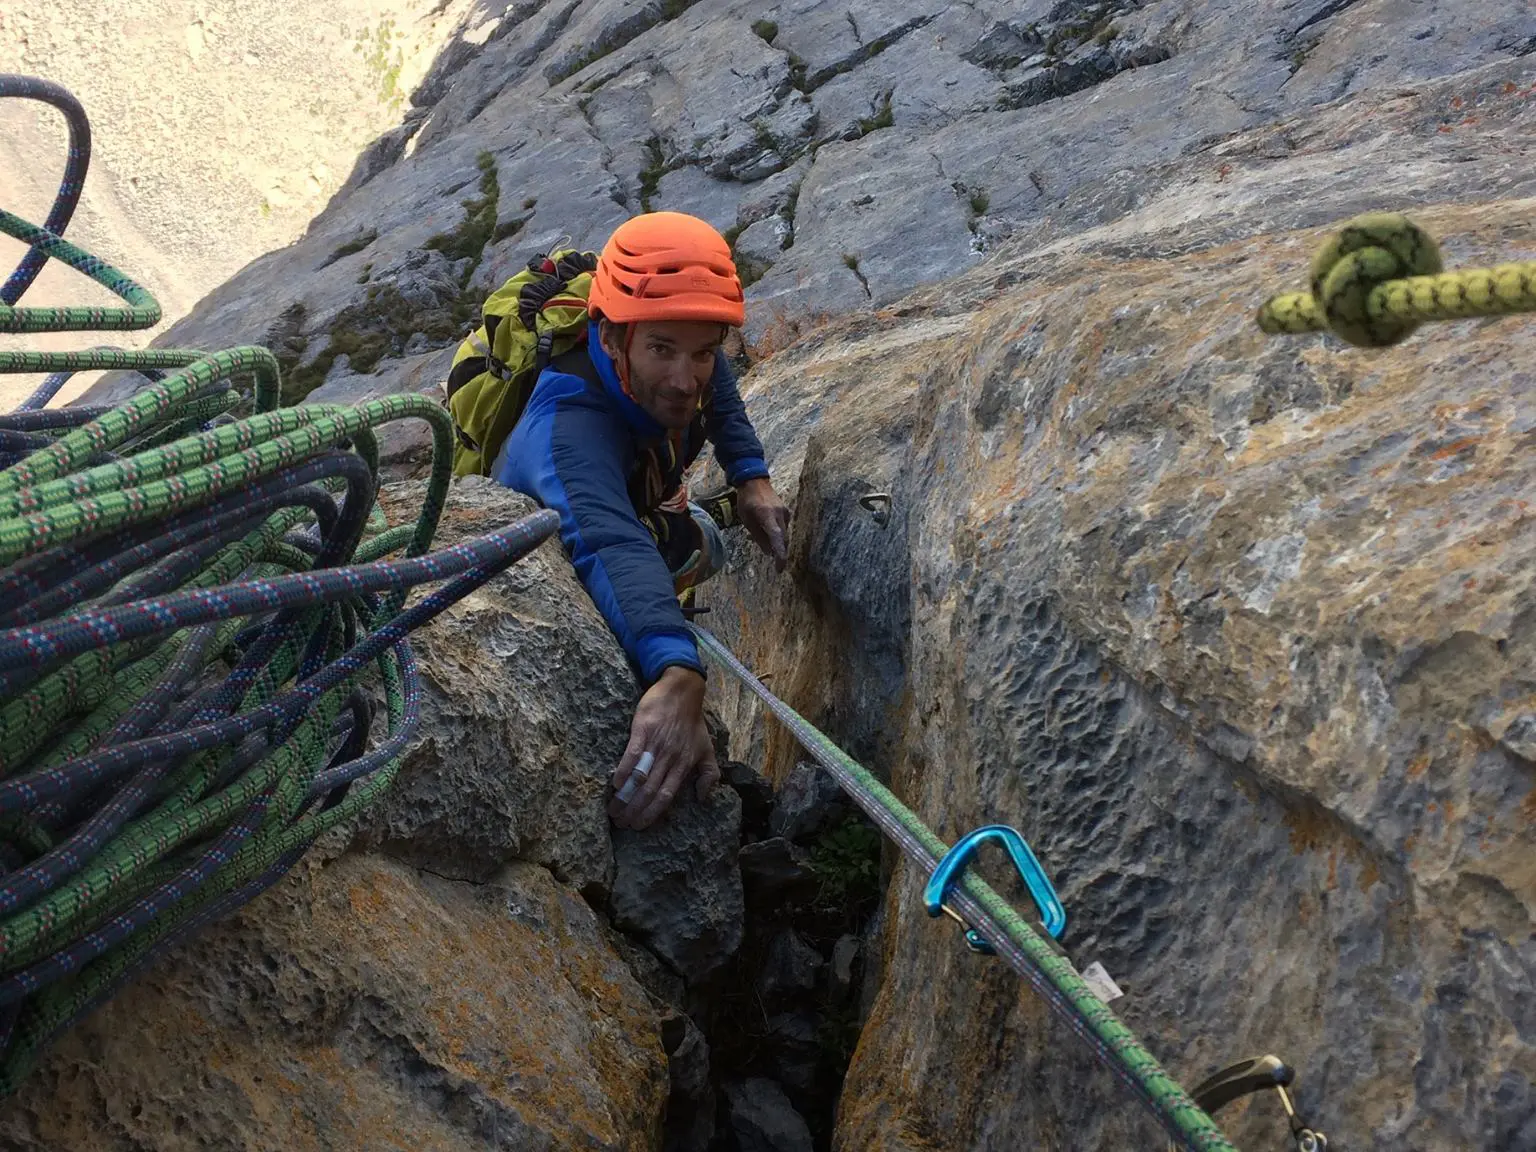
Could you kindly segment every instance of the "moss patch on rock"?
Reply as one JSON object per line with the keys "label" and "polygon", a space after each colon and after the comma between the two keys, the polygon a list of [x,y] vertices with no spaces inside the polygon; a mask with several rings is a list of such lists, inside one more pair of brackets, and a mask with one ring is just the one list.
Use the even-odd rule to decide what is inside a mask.
{"label": "moss patch on rock", "polygon": [[481,174],[479,182],[479,196],[461,201],[465,215],[459,226],[451,232],[438,234],[427,241],[424,247],[443,252],[449,259],[457,261],[466,257],[474,261],[463,278],[467,280],[477,266],[485,247],[495,233],[499,206],[500,190],[495,158],[488,150],[479,154],[477,164]]}
{"label": "moss patch on rock", "polygon": [[[460,339],[476,312],[476,301],[465,295],[439,308],[424,309],[405,300],[393,283],[369,287],[365,301],[344,308],[325,330],[323,346],[315,356],[305,358],[317,338],[298,335],[286,338],[274,350],[282,372],[282,402],[289,405],[302,402],[325,381],[340,356],[346,355],[352,371],[362,375],[373,372],[383,358],[404,356],[407,343],[419,332],[425,336],[430,347],[441,347]],[[297,318],[302,324],[302,305]]]}

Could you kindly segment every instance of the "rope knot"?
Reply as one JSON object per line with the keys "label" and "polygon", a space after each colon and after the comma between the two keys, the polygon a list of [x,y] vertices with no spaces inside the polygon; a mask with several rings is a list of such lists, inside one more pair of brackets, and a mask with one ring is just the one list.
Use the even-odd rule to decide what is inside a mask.
{"label": "rope knot", "polygon": [[1436,241],[1406,217],[1392,212],[1361,215],[1348,223],[1317,253],[1312,265],[1311,291],[1332,332],[1356,346],[1381,347],[1402,341],[1418,327],[1419,320],[1377,311],[1374,316],[1367,304],[1372,290],[1390,281],[1441,273],[1443,266]]}
{"label": "rope knot", "polygon": [[1407,338],[1427,316],[1412,307],[1396,307],[1385,301],[1382,289],[1413,277],[1434,276],[1442,272],[1442,263],[1437,243],[1407,217],[1393,213],[1371,213],[1351,219],[1317,254],[1312,262],[1311,293],[1289,293],[1274,297],[1259,310],[1258,323],[1269,334],[1329,331],[1357,347],[1385,347]]}

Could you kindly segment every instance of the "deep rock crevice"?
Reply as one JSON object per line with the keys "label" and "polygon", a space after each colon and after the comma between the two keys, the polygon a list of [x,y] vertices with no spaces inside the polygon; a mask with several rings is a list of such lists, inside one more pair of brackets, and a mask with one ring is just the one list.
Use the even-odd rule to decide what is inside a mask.
{"label": "deep rock crevice", "polygon": [[[618,875],[612,902],[613,924],[629,938],[622,950],[661,1013],[662,1042],[668,1056],[671,1085],[663,1147],[668,1152],[827,1152],[832,1143],[840,1087],[871,996],[861,988],[870,924],[879,898],[879,833],[851,807],[831,778],[812,764],[800,764],[779,790],[739,761],[725,763],[721,795],[706,805],[681,802],[676,827],[616,836]],[[719,881],[729,876],[734,895],[726,895]],[[672,886],[672,875],[687,877],[686,886]]]}

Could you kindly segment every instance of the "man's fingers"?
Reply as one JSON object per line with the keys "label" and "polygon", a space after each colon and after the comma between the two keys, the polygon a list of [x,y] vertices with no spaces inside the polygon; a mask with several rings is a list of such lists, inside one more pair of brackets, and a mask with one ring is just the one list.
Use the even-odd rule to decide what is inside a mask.
{"label": "man's fingers", "polygon": [[674,762],[664,778],[658,777],[655,791],[643,808],[632,817],[632,826],[638,829],[647,828],[664,814],[671,805],[681,787],[686,783],[688,769]]}
{"label": "man's fingers", "polygon": [[786,533],[783,524],[775,523],[770,534],[772,556],[781,570],[787,561]]}
{"label": "man's fingers", "polygon": [[769,551],[770,541],[770,536],[766,525],[758,514],[754,514],[744,518],[745,525],[748,529],[749,534],[757,545],[765,551]]}
{"label": "man's fingers", "polygon": [[609,815],[617,820],[631,801],[635,793],[654,770],[654,755],[645,747],[650,741],[650,734],[642,729],[634,731],[612,779],[614,794],[608,805]]}
{"label": "man's fingers", "polygon": [[[665,783],[670,773],[674,771],[676,758],[663,750],[661,758],[653,758],[650,771],[643,777],[635,773],[636,784],[619,808],[616,821],[620,826],[633,828],[642,827],[637,818],[651,803]],[[619,796],[615,795],[615,804],[619,803]]]}
{"label": "man's fingers", "polygon": [[630,738],[613,775],[613,783],[616,788],[621,786],[643,754],[649,741],[649,732],[639,726],[632,725]]}
{"label": "man's fingers", "polygon": [[707,800],[714,788],[719,782],[721,778],[721,773],[717,762],[712,758],[701,763],[696,784],[696,795],[700,801]]}
{"label": "man's fingers", "polygon": [[614,821],[621,827],[632,828],[638,827],[637,818],[649,803],[666,776],[666,768],[657,763],[644,778],[637,778],[635,787],[629,790],[621,803],[617,794],[614,802],[620,806]]}
{"label": "man's fingers", "polygon": [[647,751],[642,753],[632,769],[625,774],[623,781],[616,781],[615,801],[622,805],[630,803],[638,788],[644,785],[652,770],[654,762],[653,754]]}
{"label": "man's fingers", "polygon": [[790,515],[788,508],[781,504],[766,509],[763,526],[765,550],[782,570],[787,561],[787,546]]}
{"label": "man's fingers", "polygon": [[770,509],[753,509],[753,515],[744,518],[750,534],[758,547],[782,568],[787,558],[787,509]]}

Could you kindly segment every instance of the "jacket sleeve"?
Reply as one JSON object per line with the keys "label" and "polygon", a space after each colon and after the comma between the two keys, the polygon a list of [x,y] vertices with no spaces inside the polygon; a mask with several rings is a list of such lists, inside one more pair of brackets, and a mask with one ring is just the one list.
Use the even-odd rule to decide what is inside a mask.
{"label": "jacket sleeve", "polygon": [[560,516],[562,542],[583,585],[647,686],[657,680],[668,666],[681,666],[705,673],[696,644],[678,605],[671,575],[651,535],[634,512],[624,480],[633,447],[620,419],[577,377],[551,374],[542,379],[527,409],[497,460],[492,473],[500,483],[529,495]]}
{"label": "jacket sleeve", "polygon": [[715,371],[711,382],[712,400],[705,421],[706,434],[715,447],[715,456],[732,485],[769,475],[763,447],[747,415],[736,380],[723,353],[718,352]]}

